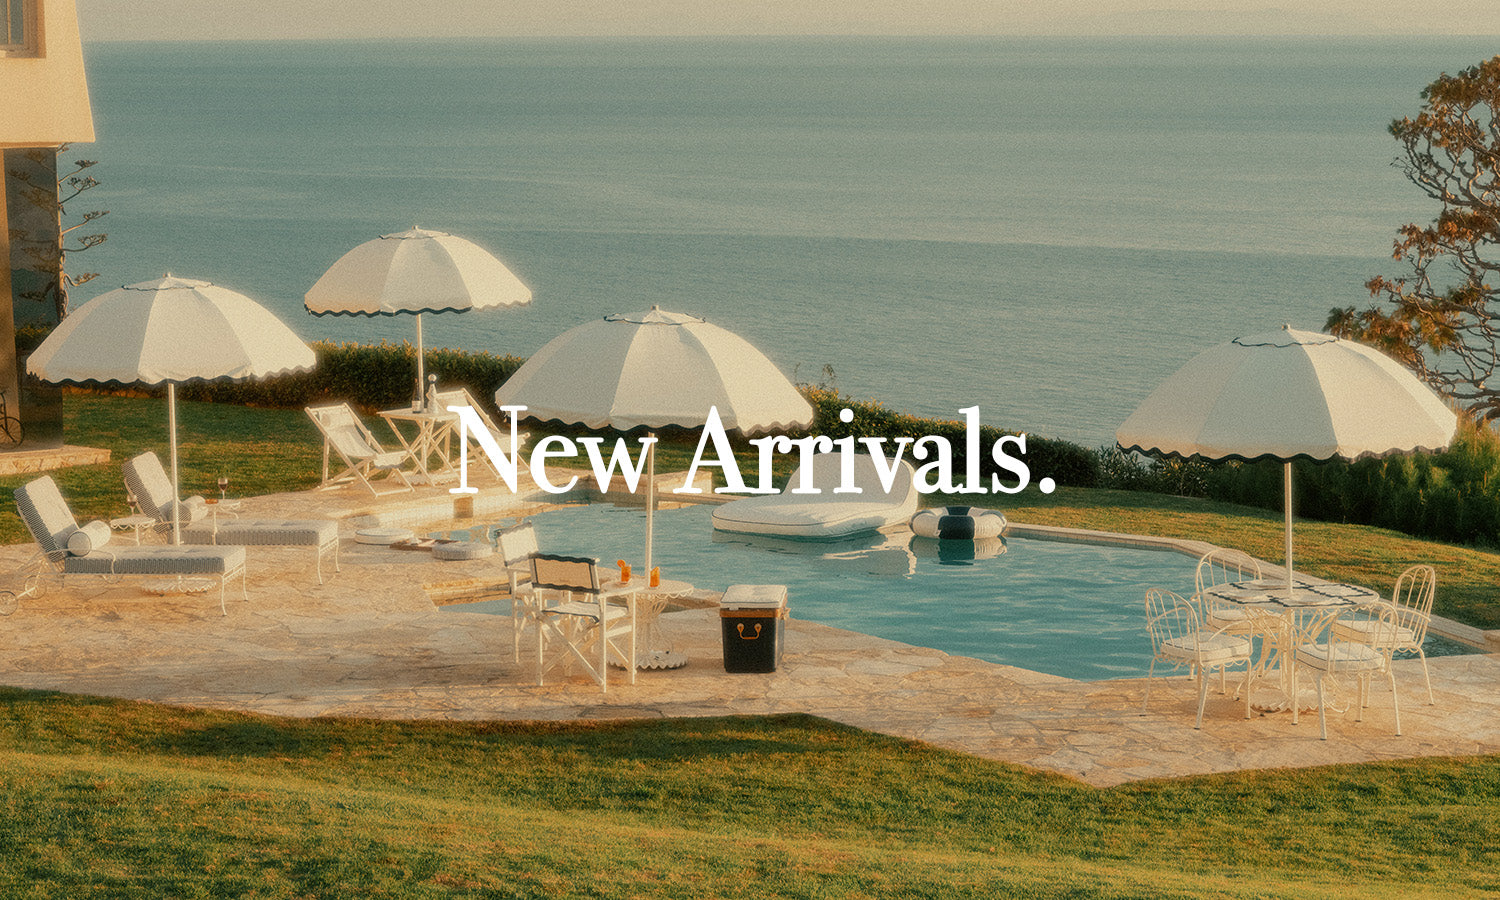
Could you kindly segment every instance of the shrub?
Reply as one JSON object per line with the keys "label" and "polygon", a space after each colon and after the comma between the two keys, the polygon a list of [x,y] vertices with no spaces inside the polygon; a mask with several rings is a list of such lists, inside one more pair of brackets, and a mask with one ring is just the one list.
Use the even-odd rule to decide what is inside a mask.
{"label": "shrub", "polygon": [[[914,416],[889,410],[877,401],[854,400],[828,388],[803,386],[802,391],[814,408],[815,420],[807,434],[822,434],[834,439],[849,436],[874,436],[919,438],[928,435],[944,437],[954,449],[954,471],[961,474],[967,465],[966,422],[959,420],[944,420]],[[1083,487],[1094,486],[1099,479],[1099,457],[1091,450],[1067,441],[1027,435],[1024,458],[1034,478],[1052,477],[1058,484]],[[1001,470],[990,456],[990,449],[1001,436],[1018,433],[981,424],[979,435],[983,457],[979,468],[986,483],[991,475],[999,475],[1004,483],[1014,484],[1014,476]],[[838,416],[847,407],[853,414],[852,421],[846,424]]]}

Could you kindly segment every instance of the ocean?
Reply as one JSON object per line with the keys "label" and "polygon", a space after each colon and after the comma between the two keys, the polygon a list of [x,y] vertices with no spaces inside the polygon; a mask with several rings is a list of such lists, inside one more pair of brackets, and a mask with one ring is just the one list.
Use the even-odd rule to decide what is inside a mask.
{"label": "ocean", "polygon": [[1416,113],[1425,84],[1494,55],[1495,42],[1474,38],[886,39],[770,38],[366,42],[94,43],[85,48],[98,140],[68,154],[97,160],[100,184],[72,209],[106,209],[107,243],[70,258],[70,269],[102,274],[74,292],[75,305],[114,287],[169,273],[220,282],[265,303],[307,340],[410,340],[412,320],[307,316],[301,297],[338,256],[364,240],[417,225],[459,234],[495,253],[535,291],[529,309],[425,316],[426,345],[528,355],[561,331],[598,316],[656,306],[699,314],[749,339],[792,377],[913,413],[948,418],[977,403],[985,423],[1100,446],[1153,386],[1207,346],[1284,323],[1320,331],[1330,307],[1369,303],[1364,280],[1401,271],[1389,254],[1397,226],[1437,214],[1396,166],[1390,119]]}

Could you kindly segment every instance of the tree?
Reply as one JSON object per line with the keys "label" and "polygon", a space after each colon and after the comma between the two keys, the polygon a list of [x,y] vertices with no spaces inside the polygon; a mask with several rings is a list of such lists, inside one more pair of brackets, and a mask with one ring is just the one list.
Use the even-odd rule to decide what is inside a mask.
{"label": "tree", "polygon": [[1394,120],[1388,129],[1404,151],[1395,163],[1412,183],[1440,205],[1439,215],[1428,225],[1407,224],[1399,228],[1392,258],[1405,261],[1410,273],[1401,277],[1376,276],[1365,283],[1372,296],[1386,301],[1358,312],[1352,307],[1331,309],[1326,327],[1333,333],[1377,346],[1412,368],[1440,392],[1466,406],[1482,421],[1500,419],[1500,380],[1493,379],[1500,362],[1500,286],[1494,278],[1500,271],[1500,59],[1500,55],[1450,77],[1444,73],[1421,92],[1424,104],[1417,117]]}
{"label": "tree", "polygon": [[[67,144],[56,149],[37,149],[25,151],[27,157],[39,167],[13,169],[10,173],[22,186],[21,195],[28,203],[46,214],[56,216],[57,231],[33,235],[25,231],[12,235],[23,251],[47,277],[39,288],[22,291],[18,294],[23,299],[53,303],[58,322],[68,314],[68,290],[93,280],[100,273],[94,272],[71,275],[66,272],[66,258],[69,253],[78,253],[104,242],[108,238],[106,233],[74,235],[77,230],[107,214],[103,209],[84,212],[74,224],[66,225],[67,204],[100,184],[87,170],[98,164],[96,160],[76,159],[71,171],[61,172],[47,162],[46,156],[53,153],[58,160],[69,149]],[[37,172],[49,171],[55,174],[39,184]]]}

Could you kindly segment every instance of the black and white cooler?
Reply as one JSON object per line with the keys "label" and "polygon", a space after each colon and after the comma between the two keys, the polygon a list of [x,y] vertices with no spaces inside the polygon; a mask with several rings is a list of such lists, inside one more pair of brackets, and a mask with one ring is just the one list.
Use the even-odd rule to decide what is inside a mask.
{"label": "black and white cooler", "polygon": [[785,622],[787,615],[787,587],[783,585],[733,585],[724,593],[720,607],[725,671],[732,673],[767,673],[776,671],[783,656]]}

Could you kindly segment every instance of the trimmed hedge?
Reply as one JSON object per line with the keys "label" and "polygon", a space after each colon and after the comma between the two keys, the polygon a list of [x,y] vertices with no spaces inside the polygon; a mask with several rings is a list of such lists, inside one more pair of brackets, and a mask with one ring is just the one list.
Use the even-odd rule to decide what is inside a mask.
{"label": "trimmed hedge", "polygon": [[[1348,462],[1294,462],[1294,510],[1300,517],[1373,525],[1446,542],[1500,546],[1500,435],[1463,417],[1453,443],[1445,451]],[[1215,498],[1280,510],[1282,467],[1279,463],[1223,464],[1210,475],[1208,494]]]}
{"label": "trimmed hedge", "polygon": [[[1294,513],[1301,518],[1376,526],[1452,543],[1500,546],[1500,435],[1463,417],[1452,445],[1440,454],[1423,453],[1354,461],[1298,461],[1293,464]],[[1100,448],[1100,486],[1126,490],[1142,490],[1208,498],[1281,511],[1284,467],[1280,462],[1209,462],[1201,460],[1148,459],[1111,448]]]}
{"label": "trimmed hedge", "polygon": [[[855,400],[844,396],[832,389],[803,386],[801,390],[815,408],[815,421],[808,433],[825,435],[834,439],[849,436],[874,436],[919,438],[929,435],[945,437],[953,449],[955,481],[959,481],[967,465],[966,422],[919,417],[887,410],[880,402]],[[1095,486],[1098,480],[1099,458],[1093,451],[1066,441],[1027,435],[1024,459],[1032,475],[1033,483],[1043,477],[1051,477],[1060,485],[1083,487]],[[1000,437],[1017,433],[982,424],[979,430],[982,459],[980,469],[986,485],[991,475],[999,475],[1003,484],[1014,485],[1014,476],[995,465],[989,450]],[[839,413],[847,407],[853,414],[852,422],[840,422]],[[920,466],[908,451],[905,458]],[[1012,456],[1019,456],[1012,446],[1007,452]]]}
{"label": "trimmed hedge", "polygon": [[[317,366],[312,372],[244,382],[215,381],[180,385],[178,392],[183,399],[278,408],[297,408],[346,400],[365,414],[407,405],[412,398],[416,376],[416,352],[409,342],[368,345],[322,341],[311,344],[317,356]],[[424,352],[425,372],[436,375],[442,389],[464,387],[494,415],[493,392],[526,361],[521,357],[438,349]]]}

